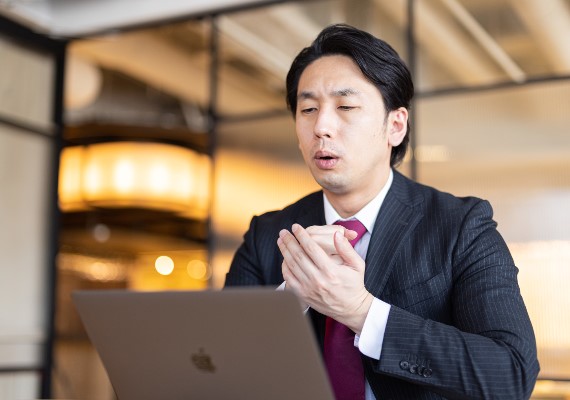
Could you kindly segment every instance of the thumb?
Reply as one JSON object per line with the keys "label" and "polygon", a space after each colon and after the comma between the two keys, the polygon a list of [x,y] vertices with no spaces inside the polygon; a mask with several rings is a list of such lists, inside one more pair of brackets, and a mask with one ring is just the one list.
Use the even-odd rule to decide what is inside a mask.
{"label": "thumb", "polygon": [[334,244],[338,254],[343,260],[345,265],[352,267],[355,269],[359,269],[359,267],[363,265],[362,259],[354,249],[347,238],[343,236],[340,232],[335,232],[334,237]]}

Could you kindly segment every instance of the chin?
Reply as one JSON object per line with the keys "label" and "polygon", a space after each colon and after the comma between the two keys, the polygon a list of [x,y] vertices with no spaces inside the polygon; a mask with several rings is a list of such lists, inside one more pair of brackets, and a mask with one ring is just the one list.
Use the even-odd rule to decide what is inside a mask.
{"label": "chin", "polygon": [[320,179],[322,180],[317,180],[317,182],[321,187],[322,189],[335,194],[342,194],[347,192],[347,185],[338,181],[339,180],[327,179]]}
{"label": "chin", "polygon": [[333,193],[341,193],[345,191],[349,185],[346,178],[340,174],[332,171],[311,170],[314,179],[319,185],[323,189],[329,191]]}

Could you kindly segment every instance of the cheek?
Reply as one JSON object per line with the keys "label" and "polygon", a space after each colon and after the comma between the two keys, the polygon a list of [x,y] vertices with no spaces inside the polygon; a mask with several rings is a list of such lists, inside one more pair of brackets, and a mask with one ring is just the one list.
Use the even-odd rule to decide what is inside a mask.
{"label": "cheek", "polygon": [[301,133],[297,132],[298,147],[304,157],[307,152],[308,152],[309,148],[309,142],[306,136]]}
{"label": "cheek", "polygon": [[376,145],[381,146],[387,143],[387,127],[383,120],[375,120],[370,122],[369,128],[371,133],[371,139]]}
{"label": "cheek", "polygon": [[299,147],[305,145],[311,141],[312,137],[312,132],[308,127],[306,123],[305,124],[297,122],[295,127],[296,129],[297,138],[299,143]]}
{"label": "cheek", "polygon": [[305,156],[304,146],[302,145],[300,141],[299,140],[298,147],[303,157]]}

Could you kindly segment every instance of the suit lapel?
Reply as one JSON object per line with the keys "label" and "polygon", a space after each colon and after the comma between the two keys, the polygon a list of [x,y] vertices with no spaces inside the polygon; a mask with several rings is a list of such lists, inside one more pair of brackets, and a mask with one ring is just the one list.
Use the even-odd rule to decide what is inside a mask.
{"label": "suit lapel", "polygon": [[381,207],[374,226],[367,253],[365,276],[365,287],[376,297],[380,297],[389,277],[394,265],[395,259],[394,255],[399,251],[406,238],[413,230],[422,217],[421,213],[415,205],[423,200],[422,196],[413,190],[413,183],[394,170],[394,181]]}
{"label": "suit lapel", "polygon": [[299,217],[294,222],[299,224],[305,228],[314,225],[325,225],[326,221],[325,221],[323,200],[323,196],[322,192],[317,192],[311,200],[311,204],[306,207],[306,212]]}

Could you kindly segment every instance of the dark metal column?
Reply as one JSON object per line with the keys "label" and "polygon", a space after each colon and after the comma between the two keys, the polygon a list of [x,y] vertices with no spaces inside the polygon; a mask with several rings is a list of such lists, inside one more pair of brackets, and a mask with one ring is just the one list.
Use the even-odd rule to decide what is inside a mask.
{"label": "dark metal column", "polygon": [[50,218],[49,222],[50,230],[48,237],[49,245],[47,283],[48,281],[48,289],[46,305],[48,318],[46,327],[47,333],[44,355],[44,371],[41,386],[41,397],[47,399],[52,397],[52,375],[54,363],[54,350],[56,335],[55,324],[57,289],[57,256],[59,249],[60,220],[61,216],[58,204],[58,183],[61,149],[62,151],[64,123],[64,83],[67,42],[60,42],[54,51],[55,64],[54,89],[53,105],[54,139],[52,154],[52,168],[49,198],[50,206]]}
{"label": "dark metal column", "polygon": [[[416,52],[415,29],[415,0],[408,0],[407,5],[407,46],[408,66],[415,83],[417,77]],[[415,107],[417,103],[414,96],[409,113],[410,126],[409,139],[409,150],[411,154],[410,163],[410,178],[416,181],[418,176],[417,171],[417,161],[415,156],[415,152],[417,143],[417,131],[416,127],[418,126],[416,119],[417,114],[415,111]]]}
{"label": "dark metal column", "polygon": [[[218,118],[217,104],[219,85],[219,31],[217,21],[219,15],[215,14],[210,17],[210,62],[208,118],[208,153],[211,163],[209,189],[209,206],[207,224],[207,256],[209,268],[212,268],[212,256],[215,249],[213,230],[212,213],[215,195],[215,152],[217,144],[217,139],[216,141]],[[210,278],[208,286],[212,287],[212,281]]]}

